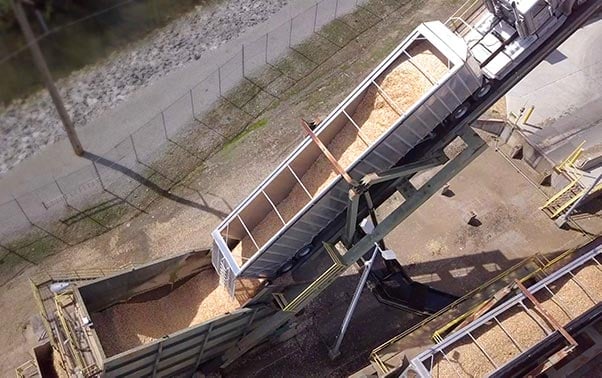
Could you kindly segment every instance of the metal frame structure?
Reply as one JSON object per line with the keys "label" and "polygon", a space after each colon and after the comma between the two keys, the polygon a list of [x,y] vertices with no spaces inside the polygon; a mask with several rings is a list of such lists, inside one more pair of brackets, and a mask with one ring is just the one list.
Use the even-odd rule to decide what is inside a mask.
{"label": "metal frame structure", "polygon": [[[446,110],[446,116],[439,119],[432,130],[422,130],[424,137],[405,149],[403,154],[395,155],[395,161],[385,166],[377,165],[367,170],[350,171],[350,177],[364,185],[357,198],[348,199],[348,186],[339,191],[340,210],[331,214],[326,225],[312,234],[312,252],[294,268],[312,270],[327,259],[331,262],[329,268],[321,272],[312,281],[291,282],[289,276],[276,278],[241,309],[230,314],[172,334],[168,338],[127,351],[103,362],[102,371],[110,370],[117,375],[128,373],[164,376],[180,371],[190,371],[204,365],[227,367],[240,356],[268,339],[295,317],[309,302],[329,286],[349,267],[366,257],[372,248],[481,153],[487,144],[468,126],[541,61],[593,13],[600,5],[591,0],[588,5],[569,17],[563,27],[545,42],[542,48],[532,51],[501,80],[490,84],[490,89],[479,96],[462,101],[455,97],[457,104]],[[457,137],[463,138],[467,148],[447,163],[429,180],[418,189],[409,180],[417,171],[441,162],[442,150]],[[406,201],[377,224],[371,234],[360,236],[355,223],[367,216],[396,192],[401,192]],[[232,284],[243,272],[230,255],[216,252],[228,246],[226,241],[217,239],[212,261],[223,283]],[[395,59],[403,50],[403,42],[373,73],[377,75],[386,68],[385,63]],[[360,89],[374,85],[373,77],[369,76],[347,99],[354,99]],[[327,118],[346,117],[346,101]],[[279,172],[288,171],[299,180],[288,160],[267,181]],[[330,246],[341,240],[345,241],[346,251],[342,254]],[[262,197],[270,202],[267,193],[260,187],[253,193],[252,198]],[[416,108],[426,105],[427,98],[423,97],[407,112],[409,117]],[[243,202],[228,219],[240,218],[239,210],[243,207]],[[301,152],[301,147],[312,143],[309,138],[288,159]],[[265,309],[262,317],[253,315],[256,308]],[[327,120],[317,130],[318,135],[326,129]],[[390,131],[377,142],[382,142],[394,131]],[[402,125],[404,117],[400,115],[396,126]],[[344,212],[351,199],[352,211]],[[383,154],[374,154],[375,159],[381,159]],[[247,268],[255,262],[250,260],[245,264]],[[215,348],[209,353],[205,350],[210,347]],[[330,187],[341,181],[340,177]],[[382,149],[389,148],[383,143]],[[431,101],[441,101],[435,97]],[[260,274],[261,269],[252,274]]]}
{"label": "metal frame structure", "polygon": [[[341,257],[334,260],[335,264],[310,284],[297,284],[305,287],[300,294],[297,287],[291,291],[295,296],[288,304],[285,311],[279,311],[266,320],[239,342],[237,346],[222,355],[222,367],[226,367],[294,317],[295,313],[299,311],[314,297],[327,287],[349,266],[357,261],[371,249],[375,242],[379,242],[391,231],[444,185],[481,152],[485,145],[467,126],[473,122],[565,40],[600,8],[599,2],[590,1],[569,16],[563,26],[549,37],[518,64],[508,72],[504,80],[491,83],[491,90],[469,103],[468,109],[462,117],[439,126],[440,134],[425,143],[399,162],[399,166],[413,162],[438,153],[455,138],[463,134],[468,140],[469,150],[464,152],[450,162],[421,188],[417,189],[409,183],[409,177],[395,180],[384,187],[380,184],[374,186],[370,192],[376,207],[383,202],[402,185],[409,189],[404,191],[407,200],[374,228],[373,233],[365,236],[357,242]],[[345,221],[339,216],[328,228],[316,236],[316,240],[333,242],[341,238]],[[315,258],[307,261],[301,265],[311,266],[316,264]],[[286,290],[278,289],[278,293],[286,297]],[[311,257],[317,256],[324,247],[320,247]],[[369,213],[365,208],[360,212],[365,216]],[[273,285],[277,286],[278,280]]]}
{"label": "metal frame structure", "polygon": [[[316,135],[321,138],[333,133],[332,129],[348,122],[350,118],[349,109],[357,105],[369,88],[375,86],[399,117],[381,137],[355,160],[347,170],[348,176],[358,181],[368,174],[381,172],[394,167],[396,162],[418,145],[431,137],[434,129],[469,97],[480,86],[482,81],[477,64],[470,55],[461,39],[438,22],[422,24],[402,42],[316,129]],[[258,245],[249,231],[249,225],[243,218],[244,213],[256,215],[260,210],[254,200],[268,196],[266,189],[284,172],[290,171],[303,188],[298,172],[290,164],[298,163],[312,146],[312,138],[306,138],[302,144],[244,201],[224,220],[212,234],[215,243],[214,252],[221,255],[215,265],[217,271],[227,267],[231,272],[226,276],[271,277],[277,275],[278,270],[302,248],[312,243],[313,237],[328,226],[332,220],[347,209],[348,184],[340,175],[318,194],[311,197],[306,205],[274,235],[263,245]],[[408,59],[434,85],[405,112],[398,108],[376,82],[377,78],[400,57]],[[415,63],[406,51],[412,44],[425,41],[433,45],[436,51],[448,60],[449,70],[438,82]],[[241,231],[249,236],[258,251],[240,267],[236,262],[228,245],[234,221],[242,225]]]}
{"label": "metal frame structure", "polygon": [[[467,336],[471,338],[493,366],[495,370],[500,369],[513,361],[507,361],[499,367],[488,354],[484,348],[476,341],[472,333],[490,324],[497,324],[514,343],[521,353],[526,353],[525,349],[520,347],[512,336],[501,324],[499,317],[513,310],[525,311],[531,317],[527,307],[524,303],[525,299],[534,302],[536,309],[539,305],[534,295],[540,291],[546,291],[553,295],[548,286],[566,276],[573,276],[572,271],[582,267],[587,263],[592,263],[602,270],[602,266],[598,260],[602,250],[602,246],[598,246],[575,260],[526,289],[517,280],[516,282],[521,291],[510,299],[504,302],[494,309],[460,330],[454,332],[439,343],[418,355],[410,361],[410,366],[404,374],[411,370],[421,377],[429,377],[436,355],[441,354],[446,361],[450,361],[444,350],[452,346]],[[576,342],[553,318],[550,322],[556,331],[560,332],[568,342],[568,346],[561,351],[566,354],[576,346]],[[547,328],[537,323],[547,335],[541,341],[552,336],[553,332],[549,332]],[[586,289],[578,285],[583,291],[587,293]],[[548,314],[543,317],[551,318]]]}

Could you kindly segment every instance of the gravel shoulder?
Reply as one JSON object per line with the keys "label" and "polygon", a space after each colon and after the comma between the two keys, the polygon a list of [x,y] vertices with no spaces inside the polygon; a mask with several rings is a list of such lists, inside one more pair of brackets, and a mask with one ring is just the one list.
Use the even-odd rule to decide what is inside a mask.
{"label": "gravel shoulder", "polygon": [[[125,101],[136,91],[147,86],[161,77],[182,67],[240,35],[250,28],[263,22],[286,5],[288,0],[227,0],[198,7],[138,42],[119,52],[114,53],[104,61],[76,72],[57,82],[67,109],[72,116],[76,127],[83,127],[105,111]],[[14,102],[0,109],[0,177],[28,157],[63,138],[64,134],[59,118],[46,91],[42,90],[26,98]]]}

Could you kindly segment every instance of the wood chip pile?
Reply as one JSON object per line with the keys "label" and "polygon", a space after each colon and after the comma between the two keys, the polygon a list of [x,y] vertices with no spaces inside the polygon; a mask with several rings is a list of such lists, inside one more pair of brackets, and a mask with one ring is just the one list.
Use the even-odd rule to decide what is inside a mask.
{"label": "wood chip pile", "polygon": [[[506,335],[500,326],[493,322],[472,332],[473,336],[498,367],[506,363],[521,353],[515,343],[524,351],[541,341],[545,336],[553,331],[553,327],[536,311],[528,306],[529,314],[516,307],[497,317],[504,329],[512,336],[512,340]],[[602,301],[602,269],[592,264],[573,272],[574,277],[567,276],[548,286],[553,293],[554,297],[544,288],[537,293],[536,297],[546,310],[563,326]],[[439,353],[436,357],[432,372],[432,377],[482,377],[496,369],[479,348],[467,335],[466,337],[445,350],[448,360]],[[525,300],[525,305],[530,301]],[[546,330],[545,334],[542,325]]]}
{"label": "wood chip pile", "polygon": [[[360,133],[351,122],[347,122],[330,142],[326,146],[342,167],[346,169],[400,117],[398,110],[405,112],[433,85],[429,79],[437,81],[448,72],[447,64],[433,53],[434,49],[428,42],[421,42],[409,52],[413,57],[411,62],[403,55],[394,62],[375,81],[396,105],[391,106],[374,85],[368,87],[363,98],[354,111],[348,113],[358,126]],[[314,163],[300,178],[309,193],[313,197],[330,184],[338,175],[326,157],[320,154]],[[286,223],[304,207],[311,200],[301,185],[295,184],[286,197],[275,206]],[[250,231],[259,248],[265,244],[283,225],[276,212],[272,211]],[[232,251],[239,264],[246,262],[258,249],[247,235]]]}
{"label": "wood chip pile", "polygon": [[59,354],[59,353],[54,350],[53,349],[51,353],[52,355],[52,362],[53,368],[57,378],[67,378],[70,376],[69,375],[64,367],[63,363]]}
{"label": "wood chip pile", "polygon": [[168,294],[158,299],[138,303],[130,302],[113,306],[103,311],[91,314],[92,321],[107,357],[117,354],[143,344],[151,342],[171,333],[193,326],[236,309],[240,306],[238,301],[232,299],[224,288],[218,284],[218,277],[213,269],[207,269],[197,274]]}

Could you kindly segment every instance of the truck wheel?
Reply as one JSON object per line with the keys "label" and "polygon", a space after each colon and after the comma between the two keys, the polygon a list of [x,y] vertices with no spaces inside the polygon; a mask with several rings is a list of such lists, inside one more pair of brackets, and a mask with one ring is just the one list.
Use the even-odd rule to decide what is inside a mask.
{"label": "truck wheel", "polygon": [[308,255],[309,255],[312,250],[313,246],[310,244],[308,244],[300,249],[300,250],[296,252],[295,257],[295,259],[300,259]]}
{"label": "truck wheel", "polygon": [[453,116],[456,120],[460,119],[468,112],[469,106],[468,104],[464,104],[462,105],[454,111]]}
{"label": "truck wheel", "polygon": [[478,99],[481,99],[487,95],[491,90],[492,89],[492,85],[490,82],[486,82],[475,92],[474,96]]}
{"label": "truck wheel", "polygon": [[292,260],[290,260],[283,264],[278,271],[279,276],[280,275],[289,272],[294,266],[294,261]]}

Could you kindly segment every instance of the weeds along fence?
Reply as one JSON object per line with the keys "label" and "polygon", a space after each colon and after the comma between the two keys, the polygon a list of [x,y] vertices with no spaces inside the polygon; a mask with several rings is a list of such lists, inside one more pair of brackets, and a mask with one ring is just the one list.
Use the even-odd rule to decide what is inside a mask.
{"label": "weeds along fence", "polygon": [[5,284],[32,264],[37,264],[49,255],[89,239],[126,222],[142,213],[148,213],[157,199],[164,197],[220,216],[224,216],[195,190],[187,185],[185,178],[204,160],[242,132],[287,90],[363,32],[377,24],[387,15],[404,5],[404,0],[321,0],[269,32],[242,46],[232,57],[176,100],[102,155],[87,154],[89,165],[25,193],[15,194],[13,199],[0,205],[0,285]]}

